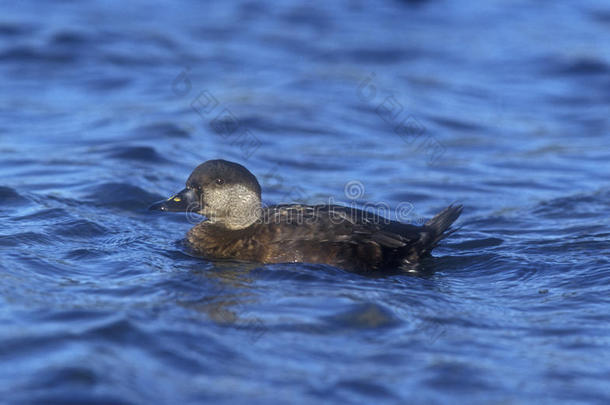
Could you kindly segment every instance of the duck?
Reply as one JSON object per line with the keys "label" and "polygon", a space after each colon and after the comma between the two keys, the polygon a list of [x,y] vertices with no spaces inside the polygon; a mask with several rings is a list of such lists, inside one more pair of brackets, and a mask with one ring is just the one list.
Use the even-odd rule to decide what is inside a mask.
{"label": "duck", "polygon": [[301,263],[324,264],[351,271],[363,272],[405,269],[411,270],[427,257],[440,241],[456,231],[451,226],[462,213],[463,205],[451,205],[420,226],[391,220],[366,210],[335,204],[308,205],[304,204],[286,204],[263,206],[261,195],[261,187],[256,177],[241,164],[221,159],[207,160],[195,168],[188,178],[184,189],[167,199],[150,205],[149,210],[196,213],[205,218],[188,231],[185,242],[189,251],[195,255],[210,260],[230,260],[252,262],[264,264],[279,263]]}

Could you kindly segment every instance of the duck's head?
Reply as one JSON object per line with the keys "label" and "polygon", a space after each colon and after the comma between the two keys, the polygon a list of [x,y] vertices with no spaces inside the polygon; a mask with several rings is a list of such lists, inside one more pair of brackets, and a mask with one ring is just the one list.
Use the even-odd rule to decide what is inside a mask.
{"label": "duck's head", "polygon": [[248,227],[261,217],[261,188],[255,176],[242,165],[224,160],[209,160],[196,167],[186,182],[186,188],[168,199],[152,205],[149,209],[173,212],[195,212],[204,216],[211,222],[230,229],[242,229]]}

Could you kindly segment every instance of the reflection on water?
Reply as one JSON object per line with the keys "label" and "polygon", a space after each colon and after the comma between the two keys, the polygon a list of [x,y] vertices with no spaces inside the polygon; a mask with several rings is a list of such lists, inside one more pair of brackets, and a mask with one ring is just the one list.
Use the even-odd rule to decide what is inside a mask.
{"label": "reflection on water", "polygon": [[239,268],[235,268],[236,262],[217,262],[213,271],[207,270],[197,274],[202,278],[201,283],[206,286],[205,296],[197,300],[180,300],[176,302],[186,308],[205,313],[210,319],[221,326],[228,326],[233,328],[246,330],[251,340],[256,342],[266,331],[266,326],[261,319],[249,312],[248,307],[257,303],[256,289],[253,291],[253,283],[257,280],[249,275],[250,271],[258,266],[255,264],[241,263]]}

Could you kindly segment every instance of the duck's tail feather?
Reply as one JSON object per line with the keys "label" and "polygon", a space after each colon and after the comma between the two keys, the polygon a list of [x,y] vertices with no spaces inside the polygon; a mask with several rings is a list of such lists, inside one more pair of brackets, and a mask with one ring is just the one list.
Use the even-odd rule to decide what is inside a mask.
{"label": "duck's tail feather", "polygon": [[424,224],[423,226],[418,228],[419,238],[412,244],[406,246],[407,250],[403,252],[401,268],[411,268],[408,266],[417,265],[421,258],[429,256],[431,252],[438,244],[441,240],[458,230],[460,228],[450,228],[460,215],[463,209],[463,205],[450,205]]}
{"label": "duck's tail feather", "polygon": [[425,253],[430,253],[431,250],[438,245],[441,240],[458,230],[460,228],[450,228],[460,215],[463,209],[463,205],[450,205],[424,224],[424,228],[426,235],[423,241],[424,243],[424,249]]}

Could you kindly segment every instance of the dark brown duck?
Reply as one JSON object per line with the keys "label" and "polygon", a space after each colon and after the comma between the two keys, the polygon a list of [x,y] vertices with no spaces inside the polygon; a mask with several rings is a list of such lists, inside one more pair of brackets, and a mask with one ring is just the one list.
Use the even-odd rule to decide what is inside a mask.
{"label": "dark brown duck", "polygon": [[323,263],[351,270],[361,271],[405,268],[411,269],[437,245],[439,241],[453,232],[450,227],[462,212],[462,205],[449,206],[420,227],[389,220],[370,212],[337,205],[306,205],[294,204],[263,207],[261,201],[261,189],[256,177],[240,164],[222,160],[210,160],[198,166],[186,181],[186,188],[167,200],[151,205],[151,210],[196,212],[208,218],[192,228],[187,235],[187,244],[194,253],[209,259],[231,259],[265,263],[303,262],[312,263]]}

